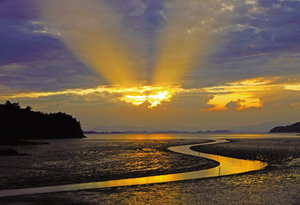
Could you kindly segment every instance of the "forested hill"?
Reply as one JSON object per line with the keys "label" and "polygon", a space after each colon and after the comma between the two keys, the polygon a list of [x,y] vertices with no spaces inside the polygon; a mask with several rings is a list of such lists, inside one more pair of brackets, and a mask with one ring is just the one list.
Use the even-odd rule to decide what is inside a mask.
{"label": "forested hill", "polygon": [[300,133],[300,122],[296,122],[298,123],[295,123],[291,125],[283,126],[279,126],[274,128],[269,131],[272,133],[293,133],[297,132],[295,133]]}
{"label": "forested hill", "polygon": [[80,122],[71,116],[61,112],[48,114],[40,112],[32,111],[31,107],[21,108],[18,103],[12,103],[8,101],[4,104],[0,104],[0,140],[3,141],[9,140],[30,139],[47,139],[70,138],[84,138],[83,132],[81,128]]}

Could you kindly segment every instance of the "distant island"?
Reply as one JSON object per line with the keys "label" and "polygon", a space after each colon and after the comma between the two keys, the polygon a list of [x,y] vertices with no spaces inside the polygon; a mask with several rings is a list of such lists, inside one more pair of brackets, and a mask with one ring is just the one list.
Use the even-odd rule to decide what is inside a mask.
{"label": "distant island", "polygon": [[207,130],[209,131],[199,131],[195,132],[185,131],[119,131],[105,132],[89,131],[84,131],[84,134],[122,134],[139,133],[150,133],[148,134],[155,133],[187,133],[232,133],[231,131],[227,130],[217,130],[213,131]]}
{"label": "distant island", "polygon": [[270,131],[270,133],[300,133],[300,122],[295,123],[290,125],[284,126],[278,126],[274,128],[273,127]]}
{"label": "distant island", "polygon": [[18,103],[12,103],[7,100],[5,104],[0,104],[0,145],[10,145],[27,144],[27,141],[21,141],[24,139],[51,139],[74,138],[83,138],[85,137],[81,128],[80,122],[78,121],[70,115],[61,112],[48,114],[37,111],[32,111],[32,109],[29,105],[25,108],[21,108]]}

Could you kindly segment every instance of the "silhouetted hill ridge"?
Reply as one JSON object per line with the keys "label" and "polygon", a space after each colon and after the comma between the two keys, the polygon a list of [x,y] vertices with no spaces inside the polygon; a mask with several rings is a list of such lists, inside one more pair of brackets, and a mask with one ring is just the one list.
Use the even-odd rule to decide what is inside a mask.
{"label": "silhouetted hill ridge", "polygon": [[295,123],[290,125],[284,126],[278,126],[270,130],[271,133],[296,133],[300,132],[300,122]]}

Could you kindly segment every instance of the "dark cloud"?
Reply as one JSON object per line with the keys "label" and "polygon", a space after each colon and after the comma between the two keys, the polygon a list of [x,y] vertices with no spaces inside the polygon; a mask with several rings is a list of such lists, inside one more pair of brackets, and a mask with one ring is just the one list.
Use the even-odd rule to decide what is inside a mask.
{"label": "dark cloud", "polygon": [[219,85],[227,82],[258,77],[273,76],[297,75],[300,72],[296,62],[300,55],[300,39],[299,35],[300,31],[300,1],[294,1],[262,0],[260,1],[251,1],[253,4],[246,4],[245,1],[236,1],[234,9],[229,13],[231,20],[228,24],[216,30],[212,35],[217,35],[219,39],[214,46],[213,52],[207,55],[206,62],[197,65],[193,71],[188,73],[187,78],[186,85],[190,87]]}
{"label": "dark cloud", "polygon": [[259,53],[264,53],[278,50],[278,51],[300,46],[300,38],[297,36],[300,31],[300,2],[294,1],[261,0],[255,6],[257,10],[253,10],[253,6],[251,6],[244,4],[235,10],[234,17],[232,22],[233,26],[227,30],[224,39],[228,39],[224,47],[219,50],[219,57],[223,55],[225,57],[251,55]]}
{"label": "dark cloud", "polygon": [[[300,1],[260,0],[250,4],[243,0],[233,1],[224,1],[228,6],[232,4],[234,8],[225,12],[219,18],[223,15],[230,16],[231,21],[227,24],[220,25],[213,35],[219,35],[219,40],[215,46],[213,54],[206,57],[207,61],[197,65],[194,70],[187,73],[186,84],[191,87],[206,87],[224,83],[229,81],[267,75],[273,76],[297,73],[297,64],[285,63],[288,56],[299,53],[300,40],[299,36],[300,30]],[[17,71],[4,71],[0,69],[2,79],[1,84],[8,86],[23,86],[31,89],[36,86],[40,89],[60,89],[64,86],[89,85],[99,82],[104,82],[79,61],[52,32],[42,21],[40,14],[39,1],[33,0],[1,0],[0,5],[0,66],[7,66],[13,64],[25,65],[25,69]],[[156,0],[151,1],[145,0],[106,0],[105,2],[120,14],[125,30],[135,39],[139,38],[146,43],[133,43],[133,49],[136,49],[136,58],[147,58],[149,68],[153,63],[157,53],[156,42],[166,20],[164,16],[166,7],[166,1]],[[93,79],[92,82],[79,82],[87,79]],[[150,68],[147,75],[152,76]],[[147,50],[146,54],[138,51]],[[188,1],[193,4],[198,1]],[[295,55],[295,59],[300,57]],[[43,83],[48,81],[53,83]]]}
{"label": "dark cloud", "polygon": [[54,34],[48,26],[41,21],[39,14],[40,10],[38,1],[32,0],[11,0],[9,1],[0,1],[0,53],[0,86],[8,87],[15,91],[25,92],[32,91],[48,91],[59,90],[68,88],[87,87],[97,85],[103,81],[89,69],[78,60]]}
{"label": "dark cloud", "polygon": [[40,12],[39,7],[38,0],[1,0],[0,3],[0,19],[12,19],[22,21],[30,20],[38,18]]}
{"label": "dark cloud", "polygon": [[54,53],[57,51],[63,51],[68,52],[64,45],[56,38],[48,34],[47,27],[41,21],[40,23],[39,14],[40,10],[37,1],[19,0],[9,0],[11,1],[0,2],[0,25],[1,23],[0,32],[0,65],[4,65],[13,63],[41,61],[42,60],[49,59],[49,53]]}
{"label": "dark cloud", "polygon": [[0,40],[0,48],[1,46],[0,53],[1,57],[0,62],[1,65],[20,62],[30,62],[39,61],[43,59],[49,59],[51,56],[48,55],[48,53],[53,52],[64,50],[68,52],[64,45],[56,39],[48,36],[26,33],[16,30],[8,30],[10,31],[3,32],[0,35],[2,37]]}
{"label": "dark cloud", "polygon": [[239,110],[237,109],[242,108],[242,105],[239,104],[245,101],[241,100],[238,100],[236,101],[231,101],[228,103],[227,103],[225,107],[230,110]]}
{"label": "dark cloud", "polygon": [[43,91],[51,91],[74,88],[83,87],[92,87],[104,83],[103,80],[96,75],[91,72],[91,71],[81,64],[77,64],[72,62],[66,62],[60,66],[61,61],[51,63],[47,61],[34,64],[22,64],[19,68],[13,69],[14,64],[9,65],[0,67],[0,74],[1,72],[0,81],[0,85],[8,86],[15,90],[18,90],[23,92],[36,91],[42,92]]}

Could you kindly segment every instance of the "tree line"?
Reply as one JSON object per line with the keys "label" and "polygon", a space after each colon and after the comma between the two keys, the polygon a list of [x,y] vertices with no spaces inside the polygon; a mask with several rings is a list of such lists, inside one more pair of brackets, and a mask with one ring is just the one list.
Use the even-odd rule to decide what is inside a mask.
{"label": "tree line", "polygon": [[32,111],[32,109],[29,105],[25,108],[20,107],[19,103],[12,103],[7,100],[5,104],[0,104],[0,140],[4,141],[7,140],[34,139],[48,139],[71,138],[82,138],[84,137],[80,122],[78,121],[70,115],[61,112],[48,114],[37,111]]}

